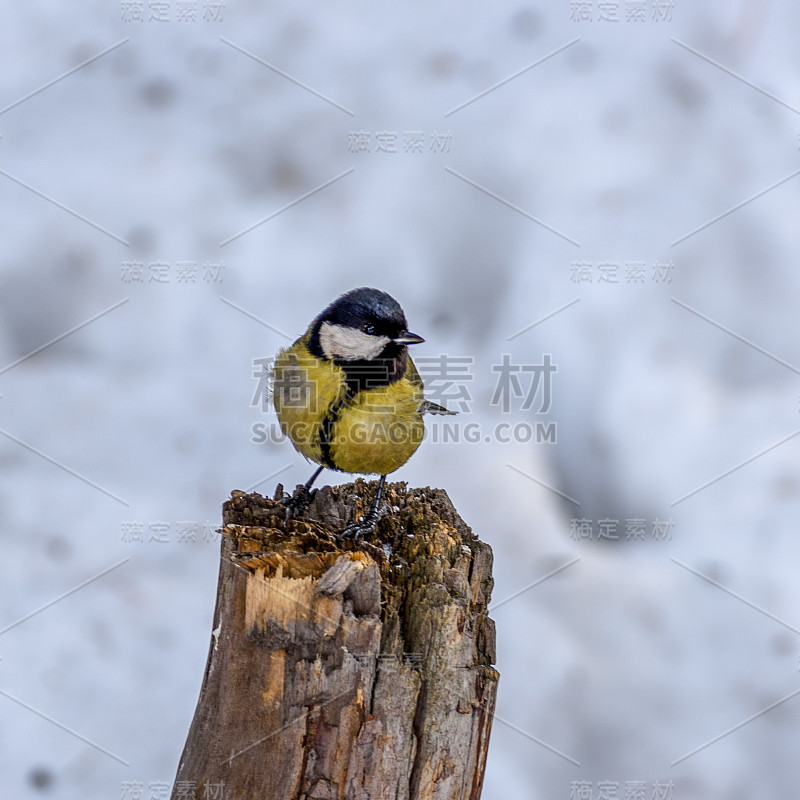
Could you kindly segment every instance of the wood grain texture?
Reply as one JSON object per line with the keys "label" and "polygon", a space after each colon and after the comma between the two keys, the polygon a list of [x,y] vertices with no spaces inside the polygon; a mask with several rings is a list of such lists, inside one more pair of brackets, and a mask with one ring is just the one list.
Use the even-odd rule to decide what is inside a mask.
{"label": "wood grain texture", "polygon": [[211,645],[198,704],[178,770],[173,798],[178,798],[178,787],[190,785],[201,798],[207,783],[229,800],[477,800],[480,795],[497,688],[494,626],[486,611],[492,587],[490,548],[471,533],[442,490],[408,489],[404,483],[388,484],[385,499],[392,509],[369,540],[337,542],[337,534],[368,507],[376,486],[362,481],[320,490],[305,515],[284,526],[283,508],[272,499],[235,492],[224,506],[220,571]]}

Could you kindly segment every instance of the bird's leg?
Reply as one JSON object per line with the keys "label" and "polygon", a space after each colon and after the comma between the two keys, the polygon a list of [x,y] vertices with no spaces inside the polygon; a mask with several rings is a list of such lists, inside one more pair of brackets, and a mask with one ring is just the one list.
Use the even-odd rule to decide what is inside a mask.
{"label": "bird's leg", "polygon": [[386,475],[381,475],[379,481],[375,498],[369,511],[358,521],[347,526],[338,537],[340,539],[349,538],[360,539],[365,535],[373,533],[377,523],[386,512],[386,507],[381,508],[380,503],[386,479]]}
{"label": "bird's leg", "polygon": [[288,523],[291,519],[300,515],[308,506],[317,490],[311,490],[312,485],[323,469],[321,465],[313,474],[306,483],[298,487],[295,491],[293,495],[283,498],[280,502],[287,506],[285,522]]}

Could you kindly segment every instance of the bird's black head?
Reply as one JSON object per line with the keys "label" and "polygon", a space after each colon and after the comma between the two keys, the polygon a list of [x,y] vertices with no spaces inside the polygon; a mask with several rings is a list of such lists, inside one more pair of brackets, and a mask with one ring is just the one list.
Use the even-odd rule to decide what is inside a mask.
{"label": "bird's black head", "polygon": [[377,289],[364,287],[349,291],[330,304],[316,319],[312,324],[309,348],[315,356],[339,362],[370,361],[376,359],[395,358],[405,351],[406,345],[424,341],[421,337],[408,331],[405,316],[399,303],[388,294]]}

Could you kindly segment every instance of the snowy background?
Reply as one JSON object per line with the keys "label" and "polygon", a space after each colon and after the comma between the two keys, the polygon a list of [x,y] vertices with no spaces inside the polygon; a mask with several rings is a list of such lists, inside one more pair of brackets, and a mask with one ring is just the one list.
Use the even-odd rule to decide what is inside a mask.
{"label": "snowy background", "polygon": [[[743,798],[796,796],[800,714],[799,450],[798,223],[800,101],[799,6],[789,0],[714,2],[411,3],[95,2],[33,2],[6,4],[0,29],[0,565],[0,795],[13,799],[166,797],[194,710],[207,653],[217,574],[220,506],[231,490],[303,482],[310,468],[285,442],[255,443],[251,427],[274,420],[252,404],[254,359],[269,357],[338,294],[359,285],[377,285],[401,301],[412,329],[427,338],[415,357],[469,357],[468,407],[459,420],[481,425],[481,442],[427,442],[393,478],[446,489],[466,522],[494,548],[500,691],[484,789],[484,798]],[[508,411],[491,403],[504,353],[517,365],[556,364],[549,410],[512,392]],[[556,442],[498,442],[494,426],[508,421],[556,431]]]}

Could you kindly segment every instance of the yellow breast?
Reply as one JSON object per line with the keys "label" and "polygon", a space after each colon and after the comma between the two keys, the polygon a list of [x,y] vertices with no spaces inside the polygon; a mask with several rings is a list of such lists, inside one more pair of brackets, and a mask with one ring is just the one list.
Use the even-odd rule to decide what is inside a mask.
{"label": "yellow breast", "polygon": [[338,469],[349,472],[386,474],[395,471],[407,461],[420,445],[424,430],[423,420],[419,410],[422,399],[422,388],[404,378],[387,386],[360,392],[354,399],[343,406],[332,429],[330,450],[332,458]]}
{"label": "yellow breast", "polygon": [[422,383],[410,358],[405,376],[400,380],[386,386],[361,391],[354,396],[347,396],[345,371],[332,362],[316,358],[307,351],[304,336],[290,347],[279,352],[274,366],[273,399],[281,428],[299,452],[310,460],[345,472],[386,474],[394,471],[405,463],[417,449],[423,437],[424,425],[420,409],[423,399]]}
{"label": "yellow breast", "polygon": [[343,371],[333,363],[316,358],[305,348],[305,336],[290,347],[279,351],[275,361],[273,379],[273,401],[282,430],[301,454],[317,463],[324,463],[320,445],[320,427],[330,409],[345,398],[346,390]]}

